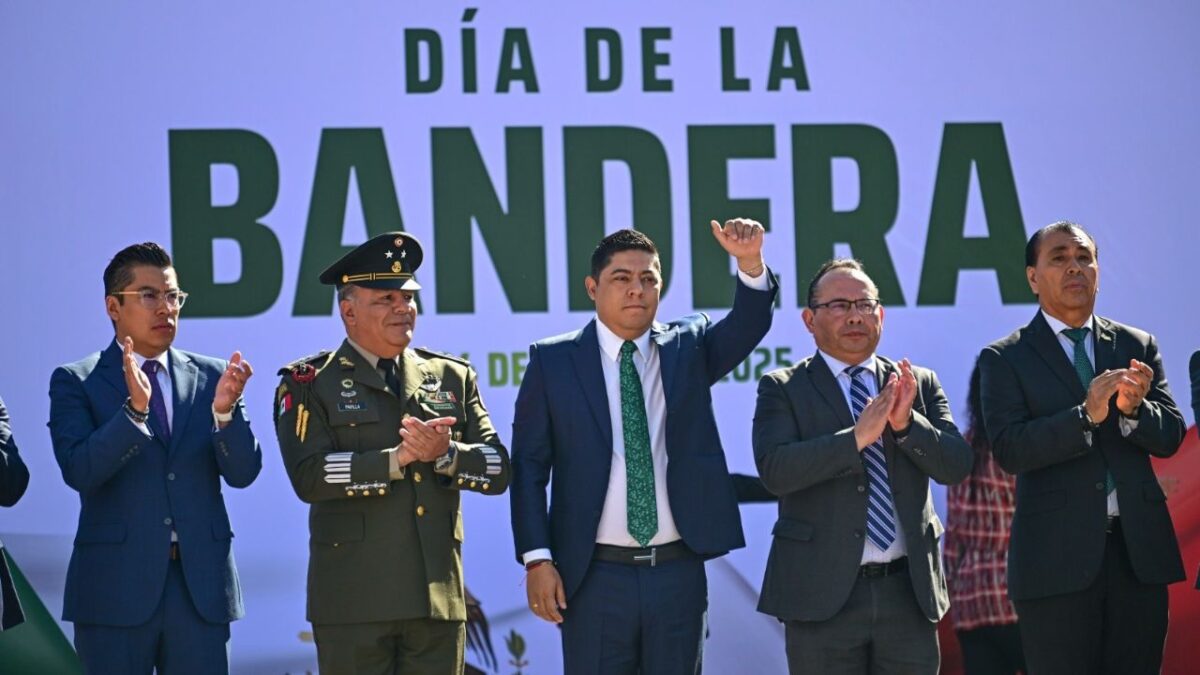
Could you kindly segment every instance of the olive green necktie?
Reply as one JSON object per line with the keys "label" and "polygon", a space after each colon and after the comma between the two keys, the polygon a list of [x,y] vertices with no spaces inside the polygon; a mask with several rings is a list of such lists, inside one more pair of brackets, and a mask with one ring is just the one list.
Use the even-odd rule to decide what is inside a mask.
{"label": "olive green necktie", "polygon": [[[1093,366],[1087,355],[1086,345],[1089,329],[1085,327],[1065,329],[1061,332],[1073,342],[1073,365],[1086,391],[1089,388],[1095,374]],[[1110,472],[1106,471],[1106,494],[1111,494],[1115,489],[1115,482]]]}
{"label": "olive green necktie", "polygon": [[647,546],[658,530],[654,475],[645,405],[641,381],[633,361],[633,354],[638,350],[633,342],[625,341],[621,347],[619,371],[622,425],[625,453],[627,488],[627,531],[643,547]]}

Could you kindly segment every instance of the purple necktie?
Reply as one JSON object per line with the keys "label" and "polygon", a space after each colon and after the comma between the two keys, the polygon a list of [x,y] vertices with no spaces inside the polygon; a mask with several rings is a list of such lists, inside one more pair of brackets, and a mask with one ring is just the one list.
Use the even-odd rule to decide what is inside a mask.
{"label": "purple necktie", "polygon": [[143,364],[142,369],[150,380],[152,391],[150,402],[150,411],[149,423],[156,436],[160,437],[165,445],[170,442],[170,432],[165,402],[161,386],[157,376],[157,372],[160,366],[159,362],[152,360],[148,360]]}

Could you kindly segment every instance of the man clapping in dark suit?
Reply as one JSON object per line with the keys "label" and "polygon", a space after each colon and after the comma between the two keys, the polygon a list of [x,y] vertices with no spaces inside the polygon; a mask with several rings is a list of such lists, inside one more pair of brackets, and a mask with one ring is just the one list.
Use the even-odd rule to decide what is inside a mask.
{"label": "man clapping in dark suit", "polygon": [[1100,673],[1127,675],[1159,673],[1167,626],[1168,584],[1185,578],[1178,545],[1164,495],[1150,464],[1150,456],[1169,457],[1178,450],[1186,427],[1168,389],[1156,342],[1150,334],[1093,314],[1099,279],[1096,241],[1078,224],[1060,221],[1035,232],[1026,246],[1027,278],[1041,308],[1029,324],[984,349],[980,356],[983,418],[995,458],[1002,468],[1017,475],[1016,509],[1009,544],[1008,590],[1019,615],[1029,674]]}
{"label": "man clapping in dark suit", "polygon": [[[664,279],[657,250],[650,238],[634,230],[621,230],[603,239],[595,250],[585,286],[596,307],[596,318],[579,331],[534,343],[516,404],[513,441],[512,519],[518,560],[526,566],[529,607],[541,618],[562,624],[564,672],[579,675],[652,673],[656,675],[699,673],[707,603],[707,587],[703,561],[744,545],[736,499],[711,406],[710,387],[749,355],[769,329],[777,284],[762,260],[763,227],[755,221],[738,219],[711,226],[715,239],[737,262],[740,272],[732,311],[718,323],[699,313],[665,324],[654,322]],[[552,501],[547,506],[546,487],[549,482]]]}
{"label": "man clapping in dark suit", "polygon": [[935,374],[904,359],[897,363],[876,354],[884,319],[877,288],[858,261],[841,259],[824,263],[811,282],[803,317],[819,352],[791,367],[766,374],[760,382],[752,435],[755,457],[763,484],[781,499],[758,610],[784,621],[789,671],[793,674],[935,674],[940,663],[935,624],[949,607],[938,551],[943,527],[933,508],[928,479],[947,485],[963,480],[970,472],[974,454],[953,423],[949,405]]}
{"label": "man clapping in dark suit", "polygon": [[66,483],[81,494],[79,522],[65,587],[63,619],[75,622],[75,644],[86,673],[227,673],[229,623],[243,615],[240,587],[231,548],[232,530],[221,492],[221,481],[238,489],[252,483],[261,469],[261,451],[247,420],[241,394],[252,369],[238,351],[227,361],[173,348],[178,319],[187,294],[181,290],[169,254],[155,243],[127,246],[112,259],[104,273],[106,311],[113,324],[115,337],[104,350],[54,370],[50,385],[50,429],[55,455]]}

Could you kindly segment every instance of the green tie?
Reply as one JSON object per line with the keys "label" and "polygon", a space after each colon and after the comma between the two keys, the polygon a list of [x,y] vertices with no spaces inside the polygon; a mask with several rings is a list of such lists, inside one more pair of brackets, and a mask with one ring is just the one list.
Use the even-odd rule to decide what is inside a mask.
{"label": "green tie", "polygon": [[627,530],[641,546],[646,547],[658,530],[657,512],[653,468],[646,412],[641,381],[633,362],[633,354],[638,350],[633,342],[625,341],[621,347],[620,364],[620,380],[622,423],[625,453],[627,488]]}
{"label": "green tie", "polygon": [[[1086,327],[1064,329],[1062,333],[1073,342],[1073,365],[1085,389],[1089,387],[1095,375],[1094,369],[1086,351],[1086,341],[1089,331]],[[1111,494],[1115,489],[1115,482],[1110,472],[1106,472],[1106,493]]]}

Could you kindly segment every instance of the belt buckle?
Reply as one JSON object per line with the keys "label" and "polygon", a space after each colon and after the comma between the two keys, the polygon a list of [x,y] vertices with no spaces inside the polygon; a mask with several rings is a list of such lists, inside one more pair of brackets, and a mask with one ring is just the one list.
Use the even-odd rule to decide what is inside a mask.
{"label": "belt buckle", "polygon": [[657,547],[650,547],[650,555],[634,555],[632,559],[639,562],[649,560],[651,568],[656,566],[656,559]]}

